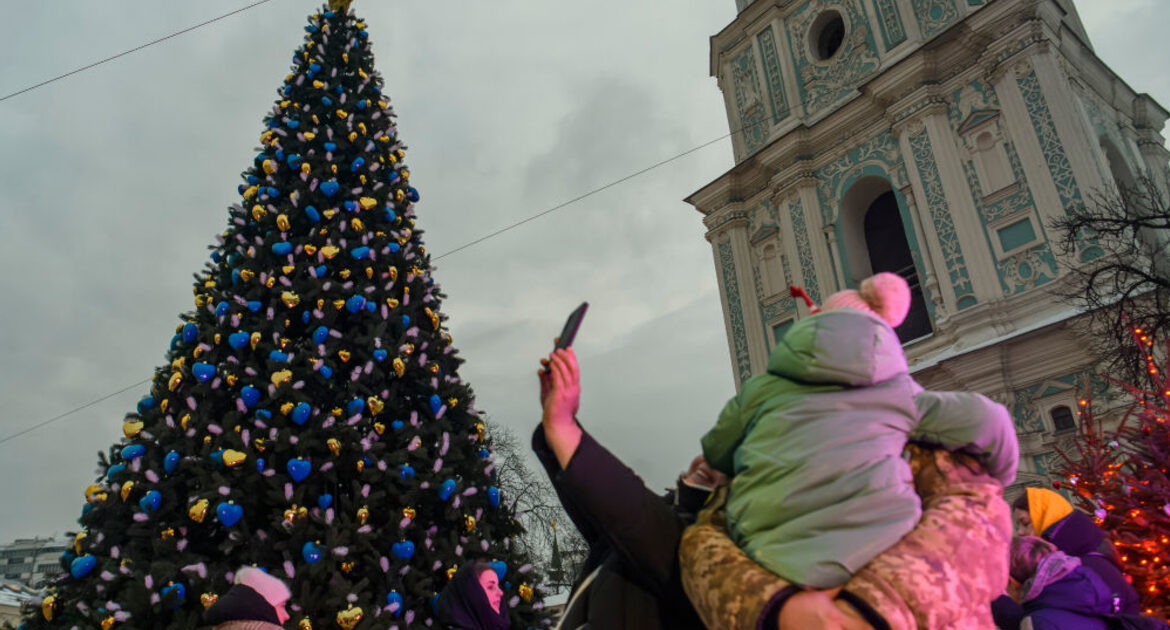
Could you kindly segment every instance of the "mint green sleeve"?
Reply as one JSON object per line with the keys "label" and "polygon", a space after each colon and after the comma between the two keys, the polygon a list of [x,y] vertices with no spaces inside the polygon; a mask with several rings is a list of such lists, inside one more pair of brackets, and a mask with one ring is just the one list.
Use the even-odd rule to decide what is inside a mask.
{"label": "mint green sleeve", "polygon": [[715,425],[701,440],[703,454],[708,464],[715,469],[729,475],[734,474],[734,453],[744,438],[747,422],[742,413],[738,395],[728,401],[721,412]]}
{"label": "mint green sleeve", "polygon": [[916,405],[919,416],[918,426],[909,436],[910,441],[940,446],[951,451],[966,451],[981,458],[989,473],[1006,486],[1014,482],[1019,462],[1019,445],[1012,418],[1004,406],[974,392],[941,392],[927,390],[916,396]]}

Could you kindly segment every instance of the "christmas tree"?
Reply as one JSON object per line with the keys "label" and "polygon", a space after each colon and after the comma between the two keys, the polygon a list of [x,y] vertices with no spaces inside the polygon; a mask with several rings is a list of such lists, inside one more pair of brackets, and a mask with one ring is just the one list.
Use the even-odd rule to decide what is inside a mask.
{"label": "christmas tree", "polygon": [[307,20],[306,35],[260,139],[262,146],[239,189],[243,202],[230,208],[229,224],[194,286],[195,311],[185,313],[151,387],[122,425],[125,438],[100,457],[101,477],[86,489],[80,530],[47,597],[26,615],[25,628],[186,629],[201,626],[201,612],[229,587],[234,569],[253,564],[287,581],[292,591],[289,628],[421,628],[433,625],[434,599],[458,566],[472,559],[487,559],[497,571],[516,628],[540,625],[538,579],[512,539],[522,531],[496,486],[491,443],[469,387],[456,374],[460,361],[444,328],[439,292],[414,217],[419,194],[412,186],[388,99],[383,93],[364,23],[351,14],[347,1],[335,0]]}
{"label": "christmas tree", "polygon": [[1170,475],[1166,474],[1170,466],[1170,379],[1156,364],[1153,341],[1138,327],[1131,331],[1142,356],[1149,387],[1141,387],[1109,379],[1116,386],[1127,392],[1134,402],[1116,429],[1108,429],[1094,413],[1091,398],[1081,399],[1080,424],[1074,453],[1061,452],[1062,464],[1057,472],[1065,480],[1053,482],[1059,490],[1066,485],[1078,506],[1095,515],[1099,525],[1112,536],[1127,573],[1142,599],[1143,612],[1170,621]]}

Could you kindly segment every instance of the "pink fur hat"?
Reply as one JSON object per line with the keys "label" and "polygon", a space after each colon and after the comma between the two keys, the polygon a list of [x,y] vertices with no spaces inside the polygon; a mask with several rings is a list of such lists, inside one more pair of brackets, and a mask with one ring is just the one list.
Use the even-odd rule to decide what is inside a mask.
{"label": "pink fur hat", "polygon": [[249,567],[243,567],[235,573],[234,583],[250,587],[262,596],[273,608],[278,609],[290,598],[291,594],[288,588],[283,581],[257,568]]}
{"label": "pink fur hat", "polygon": [[881,272],[863,281],[858,290],[844,290],[833,294],[826,299],[819,310],[823,311],[846,307],[875,314],[894,328],[902,324],[908,314],[911,298],[910,291],[906,280],[896,274],[888,272]]}

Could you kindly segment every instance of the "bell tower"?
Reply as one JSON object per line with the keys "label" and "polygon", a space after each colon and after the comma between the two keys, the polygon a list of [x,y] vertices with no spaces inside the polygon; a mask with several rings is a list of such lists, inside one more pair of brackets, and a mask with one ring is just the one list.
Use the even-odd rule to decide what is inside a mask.
{"label": "bell tower", "polygon": [[787,294],[787,285],[801,285],[817,301],[878,271],[899,272],[914,289],[911,315],[898,331],[917,379],[929,388],[980,390],[1011,409],[1022,441],[1021,483],[1046,483],[1055,448],[1070,439],[1080,391],[1096,371],[1070,325],[1077,314],[1053,296],[1069,268],[1103,254],[1088,237],[1070,254],[1061,254],[1051,222],[1085,203],[1092,192],[1147,177],[1170,191],[1163,126],[1170,114],[1145,94],[1136,93],[1095,55],[1072,0],[736,0],[738,17],[710,39],[710,69],[723,94],[733,141],[734,167],[686,199],[702,214],[712,248],[736,382],[764,370],[771,347],[807,309]]}

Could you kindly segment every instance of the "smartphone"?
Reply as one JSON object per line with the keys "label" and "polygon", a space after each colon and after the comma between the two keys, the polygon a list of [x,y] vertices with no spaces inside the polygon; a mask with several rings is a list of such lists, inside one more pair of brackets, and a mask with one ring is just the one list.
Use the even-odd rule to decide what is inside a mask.
{"label": "smartphone", "polygon": [[570,347],[573,343],[584,316],[588,308],[588,302],[583,302],[580,306],[573,311],[568,317],[556,345],[557,350]]}

